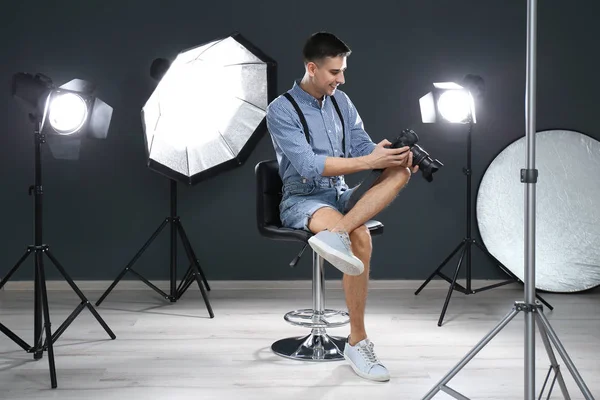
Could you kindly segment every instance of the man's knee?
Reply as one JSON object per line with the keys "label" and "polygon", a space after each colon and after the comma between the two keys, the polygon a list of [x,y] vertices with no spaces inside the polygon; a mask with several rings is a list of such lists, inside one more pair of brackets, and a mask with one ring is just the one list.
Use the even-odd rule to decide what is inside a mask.
{"label": "man's knee", "polygon": [[308,227],[311,232],[316,234],[321,231],[326,229],[330,229],[342,219],[343,215],[336,210],[326,206],[324,206],[313,213],[308,222]]}
{"label": "man's knee", "polygon": [[357,256],[362,255],[370,257],[372,250],[372,241],[370,232],[366,225],[362,225],[350,233],[350,238],[354,252],[359,253]]}

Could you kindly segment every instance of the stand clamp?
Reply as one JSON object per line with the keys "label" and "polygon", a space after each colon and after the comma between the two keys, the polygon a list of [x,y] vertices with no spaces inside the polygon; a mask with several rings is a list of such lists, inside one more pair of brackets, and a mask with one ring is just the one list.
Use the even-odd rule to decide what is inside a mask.
{"label": "stand clamp", "polygon": [[521,182],[524,183],[537,183],[538,174],[538,170],[536,169],[521,169]]}
{"label": "stand clamp", "polygon": [[543,312],[543,308],[542,304],[537,303],[533,304],[528,304],[523,301],[516,301],[515,304],[515,308],[517,311],[538,313],[539,312]]}

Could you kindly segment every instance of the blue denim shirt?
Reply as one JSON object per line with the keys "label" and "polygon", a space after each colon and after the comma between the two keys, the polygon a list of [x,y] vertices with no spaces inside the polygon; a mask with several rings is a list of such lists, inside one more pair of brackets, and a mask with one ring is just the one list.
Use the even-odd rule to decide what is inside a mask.
{"label": "blue denim shirt", "polygon": [[343,130],[337,113],[329,97],[325,96],[321,106],[316,98],[304,91],[299,85],[299,81],[295,81],[293,87],[288,91],[297,102],[305,117],[309,128],[310,145],[307,141],[301,121],[292,104],[283,96],[277,97],[267,108],[266,119],[279,165],[279,174],[285,187],[293,183],[313,181],[320,186],[346,186],[343,177],[322,177],[326,157],[357,157],[370,154],[376,146],[364,129],[363,123],[355,107],[347,95],[338,88],[334,94],[344,120],[346,134],[345,149],[342,149]]}

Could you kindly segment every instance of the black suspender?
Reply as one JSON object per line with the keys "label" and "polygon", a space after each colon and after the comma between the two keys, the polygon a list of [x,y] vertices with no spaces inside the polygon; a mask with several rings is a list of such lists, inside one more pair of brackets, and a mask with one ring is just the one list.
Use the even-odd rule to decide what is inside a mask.
{"label": "black suspender", "polygon": [[[299,106],[292,96],[287,92],[283,94],[291,103],[297,112],[300,118],[304,131],[307,142],[310,143],[310,139],[308,125],[306,120]],[[344,120],[341,113],[340,109],[335,97],[331,96],[329,97],[333,104],[341,122],[343,131],[342,142],[342,149],[344,156],[346,152],[345,143],[345,127]]]}
{"label": "black suspender", "polygon": [[304,131],[307,142],[309,142],[310,144],[309,135],[309,131],[307,122],[298,104],[297,103],[290,94],[286,92],[284,95],[291,103],[297,112],[300,118]]}
{"label": "black suspender", "polygon": [[344,156],[345,156],[346,151],[345,142],[345,126],[343,118],[337,102],[334,96],[330,96],[329,98],[330,98],[336,110],[341,122],[343,131],[342,142],[342,148]]}

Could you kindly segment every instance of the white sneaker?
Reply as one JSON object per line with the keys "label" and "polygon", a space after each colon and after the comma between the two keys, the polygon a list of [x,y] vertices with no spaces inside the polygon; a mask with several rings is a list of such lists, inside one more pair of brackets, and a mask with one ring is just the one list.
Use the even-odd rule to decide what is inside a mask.
{"label": "white sneaker", "polygon": [[351,346],[348,341],[345,343],[344,354],[345,359],[355,372],[361,377],[369,380],[385,382],[390,380],[390,374],[377,357],[374,351],[374,344],[367,338]]}
{"label": "white sneaker", "polygon": [[362,261],[353,254],[351,247],[351,243],[347,232],[333,232],[324,230],[311,237],[308,241],[314,251],[342,272],[349,275],[361,275],[364,271],[364,265]]}

